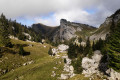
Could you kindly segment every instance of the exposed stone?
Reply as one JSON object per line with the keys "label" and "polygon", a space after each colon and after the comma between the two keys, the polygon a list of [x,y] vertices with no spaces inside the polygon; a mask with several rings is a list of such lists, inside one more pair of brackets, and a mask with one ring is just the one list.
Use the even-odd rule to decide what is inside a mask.
{"label": "exposed stone", "polygon": [[60,80],[61,79],[68,79],[69,78],[68,74],[61,74]]}
{"label": "exposed stone", "polygon": [[32,64],[33,62],[33,60],[32,60],[28,62],[26,63],[28,64]]}
{"label": "exposed stone", "polygon": [[87,43],[82,41],[81,44],[83,46],[87,45],[85,44]]}
{"label": "exposed stone", "polygon": [[61,52],[67,51],[66,50],[70,47],[68,45],[62,44],[58,46],[58,50]]}
{"label": "exposed stone", "polygon": [[46,46],[42,46],[45,48],[46,48]]}
{"label": "exposed stone", "polygon": [[27,37],[28,37],[29,40],[31,40],[31,36],[27,33],[23,32],[23,34]]}
{"label": "exposed stone", "polygon": [[32,60],[30,61],[29,61],[23,64],[23,66],[25,66],[29,64],[31,64],[35,61]]}
{"label": "exposed stone", "polygon": [[13,39],[18,40],[18,38],[13,36],[14,35],[10,35],[9,38]]}
{"label": "exposed stone", "polygon": [[50,76],[55,77],[56,75],[55,71],[52,71],[52,75]]}
{"label": "exposed stone", "polygon": [[27,65],[27,63],[24,63],[23,66]]}
{"label": "exposed stone", "polygon": [[52,50],[52,55],[57,55],[59,53],[58,49],[54,48]]}
{"label": "exposed stone", "polygon": [[54,69],[58,69],[59,68],[53,67]]}
{"label": "exposed stone", "polygon": [[66,59],[66,63],[64,65],[64,70],[63,68],[64,71],[62,72],[68,72],[65,74],[61,74],[60,79],[67,79],[72,77],[75,76],[74,71],[74,69],[72,65],[71,64],[71,59],[68,58],[68,56],[62,56],[63,59]]}
{"label": "exposed stone", "polygon": [[109,74],[110,77],[107,78],[110,80],[120,80],[120,73],[117,72],[111,68],[107,70],[106,73]]}
{"label": "exposed stone", "polygon": [[98,51],[95,51],[93,57],[92,55],[92,59],[88,58],[89,57],[84,57],[82,60],[82,64],[83,70],[82,75],[83,73],[86,77],[90,77],[92,74],[96,74],[95,73],[99,75],[99,70],[98,69],[100,61],[102,56],[100,51],[96,50]]}
{"label": "exposed stone", "polygon": [[32,44],[28,44],[28,46],[33,47],[33,45]]}

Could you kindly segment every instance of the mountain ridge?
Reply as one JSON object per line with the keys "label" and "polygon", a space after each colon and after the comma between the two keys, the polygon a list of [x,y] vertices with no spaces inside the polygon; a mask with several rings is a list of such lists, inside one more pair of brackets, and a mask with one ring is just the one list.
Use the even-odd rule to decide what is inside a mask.
{"label": "mountain ridge", "polygon": [[[88,32],[90,34],[91,31],[96,29],[98,29],[92,26],[90,26],[86,24],[72,22],[68,21],[65,19],[61,19],[60,21],[60,25],[55,27],[52,27],[44,25],[39,23],[40,24],[33,24],[32,27],[36,32],[42,32],[42,34],[50,39],[51,41],[56,42],[56,41],[59,42],[64,42],[66,40],[71,40],[69,39],[73,38],[77,36],[80,36],[85,38],[87,35]],[[81,35],[78,35],[78,33],[81,33]]]}

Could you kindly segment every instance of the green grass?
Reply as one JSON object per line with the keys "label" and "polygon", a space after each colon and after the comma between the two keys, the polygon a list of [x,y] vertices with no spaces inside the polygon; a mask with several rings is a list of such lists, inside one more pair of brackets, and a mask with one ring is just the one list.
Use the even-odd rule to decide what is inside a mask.
{"label": "green grass", "polygon": [[[8,73],[7,74],[2,76],[0,79],[5,80],[14,80],[16,78],[20,78],[20,77],[22,78],[18,80],[57,80],[57,79],[60,75],[61,72],[63,68],[63,63],[58,65],[59,64],[54,64],[57,62],[62,61],[58,59],[57,60],[53,58],[49,57],[44,57],[46,58],[39,59],[34,63],[29,65],[20,67],[18,68],[14,71],[12,71]],[[51,77],[52,71],[55,71],[57,75],[56,77]],[[52,67],[56,67],[59,69],[57,70],[56,70]]]}
{"label": "green grass", "polygon": [[[19,55],[17,52],[17,54],[5,53],[3,55],[1,59],[0,57],[0,62],[1,60],[4,62],[0,63],[0,69],[5,70],[3,69],[8,69],[8,72],[5,74],[0,76],[0,80],[16,80],[14,79],[21,80],[58,80],[58,76],[59,78],[62,72],[63,74],[64,59],[60,58],[57,59],[57,58],[49,56],[48,53],[49,47],[52,45],[46,44],[34,43],[22,41],[20,40],[12,40],[10,41],[14,44],[31,44],[34,46],[32,47],[28,46],[24,47],[24,50],[31,53],[29,54],[31,55],[24,56],[24,57]],[[89,78],[85,78],[84,75],[80,74],[77,74],[77,75],[67,80],[89,80]],[[24,66],[23,67],[23,63],[30,61],[33,60],[34,62],[34,63]],[[55,77],[50,76],[52,75],[52,71],[55,71],[56,75]],[[65,53],[59,53],[60,57],[61,56],[65,55]],[[15,51],[17,51],[17,48],[9,48]],[[55,67],[59,69],[55,69],[52,67]],[[43,47],[46,46],[46,48]],[[59,63],[60,61],[61,63],[61,64]],[[95,80],[97,80],[96,78]]]}
{"label": "green grass", "polygon": [[[4,54],[0,60],[4,60],[2,61],[4,62],[0,63],[0,69],[9,69],[9,72],[1,76],[0,75],[0,80],[13,80],[17,78],[19,78],[19,80],[57,80],[57,79],[60,75],[60,73],[62,73],[64,62],[62,59],[57,59],[48,55],[48,51],[50,46],[49,44],[45,44],[35,43],[27,42],[19,40],[12,40],[10,41],[14,44],[31,44],[34,46],[32,47],[28,46],[24,47],[24,50],[31,53],[30,54],[30,55],[24,57],[24,58],[18,54],[4,53]],[[29,61],[32,60],[35,62],[26,66],[23,66],[22,64]],[[51,77],[52,71],[56,71],[55,72],[57,75],[55,77]],[[56,65],[56,61],[58,63],[60,60],[62,63],[58,65],[57,63]],[[53,69],[53,67],[57,67],[59,69]],[[44,47],[45,45],[46,47],[46,48]],[[11,70],[14,69],[14,71]],[[7,57],[8,59],[5,58]],[[12,49],[14,49],[13,47]],[[16,65],[13,65],[14,64]]]}
{"label": "green grass", "polygon": [[88,77],[84,77],[84,75],[80,74],[78,74],[73,77],[67,80],[89,80],[89,78]]}

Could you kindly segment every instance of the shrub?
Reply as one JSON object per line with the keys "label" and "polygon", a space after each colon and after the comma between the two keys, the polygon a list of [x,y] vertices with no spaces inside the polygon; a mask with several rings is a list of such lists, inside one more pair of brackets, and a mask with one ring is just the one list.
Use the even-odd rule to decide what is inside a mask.
{"label": "shrub", "polygon": [[48,53],[50,55],[52,55],[52,48],[50,46]]}
{"label": "shrub", "polygon": [[65,58],[64,59],[64,63],[66,63],[67,62]]}
{"label": "shrub", "polygon": [[19,51],[20,56],[21,55],[25,55],[25,50],[24,52],[23,46],[20,46]]}
{"label": "shrub", "polygon": [[82,57],[78,57],[80,58],[77,58],[77,60],[72,60],[72,64],[74,68],[75,72],[75,73],[79,74],[82,73],[83,70],[82,65]]}

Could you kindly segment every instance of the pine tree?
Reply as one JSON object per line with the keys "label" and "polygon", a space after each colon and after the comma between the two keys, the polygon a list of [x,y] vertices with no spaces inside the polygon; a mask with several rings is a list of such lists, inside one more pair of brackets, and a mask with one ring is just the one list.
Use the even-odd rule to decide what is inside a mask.
{"label": "pine tree", "polygon": [[10,41],[9,36],[8,29],[7,31],[8,25],[8,21],[3,14],[2,14],[0,18],[0,46],[9,46]]}
{"label": "pine tree", "polygon": [[77,57],[75,45],[72,43],[70,43],[69,46],[68,53],[68,57],[72,59]]}
{"label": "pine tree", "polygon": [[95,42],[93,40],[92,48],[94,52],[96,50],[95,46]]}
{"label": "pine tree", "polygon": [[120,71],[120,23],[116,25],[118,26],[116,27],[115,28],[111,30],[111,34],[110,35],[107,39],[107,51],[109,58],[109,67],[112,68],[117,71]]}
{"label": "pine tree", "polygon": [[84,50],[84,48],[80,43],[79,52],[81,54],[82,54]]}
{"label": "pine tree", "polygon": [[78,41],[81,43],[82,42],[82,38],[80,37],[79,36]]}
{"label": "pine tree", "polygon": [[75,73],[79,74],[82,73],[83,70],[82,65],[82,57],[79,56],[77,59],[78,60],[73,60],[72,62],[73,68],[74,66]]}
{"label": "pine tree", "polygon": [[90,59],[93,54],[93,51],[90,43],[89,36],[86,43],[86,46],[84,50],[84,56],[87,56],[87,54]]}

